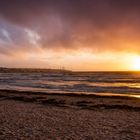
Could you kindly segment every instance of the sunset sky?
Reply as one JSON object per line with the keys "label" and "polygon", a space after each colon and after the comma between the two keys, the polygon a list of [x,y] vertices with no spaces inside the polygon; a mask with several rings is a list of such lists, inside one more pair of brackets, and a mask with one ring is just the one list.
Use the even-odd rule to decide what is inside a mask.
{"label": "sunset sky", "polygon": [[65,67],[66,69],[75,70],[101,71],[108,70],[140,70],[140,0],[0,0],[0,67],[24,67],[35,68],[56,68]]}

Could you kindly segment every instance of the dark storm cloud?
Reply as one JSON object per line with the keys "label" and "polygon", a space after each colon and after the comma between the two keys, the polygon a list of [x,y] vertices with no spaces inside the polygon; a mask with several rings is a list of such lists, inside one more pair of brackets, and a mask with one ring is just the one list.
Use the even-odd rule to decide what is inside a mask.
{"label": "dark storm cloud", "polygon": [[[88,46],[90,48],[94,48],[98,49],[102,48],[109,49],[122,49],[122,45],[126,46],[123,42],[121,45],[119,43],[122,42],[122,38],[125,41],[130,41],[130,44],[140,44],[138,39],[140,36],[139,29],[140,19],[139,15],[140,15],[140,0],[0,0],[0,17],[9,22],[18,26],[22,26],[24,28],[30,28],[38,32],[42,38],[41,45],[44,48],[48,46],[51,47],[55,47],[59,46],[72,48],[78,45],[84,46]],[[131,45],[129,45],[130,51],[131,49]],[[120,45],[116,45],[117,43]]]}
{"label": "dark storm cloud", "polygon": [[140,10],[140,1],[138,0],[87,0],[29,0],[1,0],[0,3],[0,14],[6,18],[10,19],[11,20],[19,22],[28,22],[28,20],[32,19],[32,17],[36,19],[39,16],[50,14],[48,13],[51,12],[57,13],[72,21],[75,20],[91,20],[98,23],[98,22],[103,24],[107,22],[107,19],[113,20],[120,18],[124,16],[128,16],[128,13],[139,12],[136,14],[139,14]]}

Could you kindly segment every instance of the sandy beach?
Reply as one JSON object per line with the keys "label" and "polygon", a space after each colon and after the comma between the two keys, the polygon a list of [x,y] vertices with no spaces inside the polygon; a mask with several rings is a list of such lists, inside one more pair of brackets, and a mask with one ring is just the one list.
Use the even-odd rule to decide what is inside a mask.
{"label": "sandy beach", "polygon": [[42,93],[36,93],[9,91],[0,91],[0,140],[103,140],[139,140],[140,136],[140,100],[136,98],[106,97],[95,96],[73,95],[46,95]]}

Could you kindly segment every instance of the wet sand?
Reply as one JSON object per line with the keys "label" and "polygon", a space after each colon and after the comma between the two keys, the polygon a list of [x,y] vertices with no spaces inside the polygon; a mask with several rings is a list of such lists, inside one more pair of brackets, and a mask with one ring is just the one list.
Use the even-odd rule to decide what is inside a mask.
{"label": "wet sand", "polygon": [[15,91],[0,91],[0,140],[50,140],[86,140],[118,140],[122,139],[127,140],[139,140],[140,136],[140,99],[135,98],[107,97],[94,96],[72,95],[47,95],[40,93],[17,92]]}

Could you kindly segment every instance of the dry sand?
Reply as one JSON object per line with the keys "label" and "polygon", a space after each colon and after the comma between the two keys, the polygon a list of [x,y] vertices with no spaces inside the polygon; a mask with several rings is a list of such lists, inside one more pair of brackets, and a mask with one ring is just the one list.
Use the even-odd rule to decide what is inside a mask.
{"label": "dry sand", "polygon": [[121,99],[121,98],[108,98],[93,96],[75,96],[53,95],[35,94],[12,92],[1,91],[0,94],[0,140],[63,140],[124,140],[140,140],[140,99],[128,98]]}

